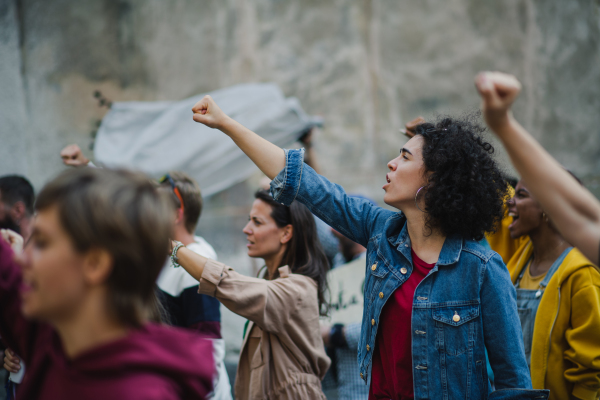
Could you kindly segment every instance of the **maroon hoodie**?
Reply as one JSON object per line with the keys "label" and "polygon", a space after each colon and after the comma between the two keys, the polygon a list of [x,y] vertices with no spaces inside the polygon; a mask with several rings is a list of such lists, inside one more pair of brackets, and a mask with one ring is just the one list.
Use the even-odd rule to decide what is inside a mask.
{"label": "maroon hoodie", "polygon": [[17,392],[17,399],[103,400],[174,399],[203,399],[212,389],[212,379],[214,371],[212,343],[189,331],[152,324],[133,331],[125,337],[84,352],[73,359],[67,358],[57,333],[47,324],[26,320],[20,310],[19,288],[22,280],[21,268],[13,262],[13,254],[8,245],[0,238],[0,334],[5,344],[16,352],[25,362],[27,369],[24,379]]}

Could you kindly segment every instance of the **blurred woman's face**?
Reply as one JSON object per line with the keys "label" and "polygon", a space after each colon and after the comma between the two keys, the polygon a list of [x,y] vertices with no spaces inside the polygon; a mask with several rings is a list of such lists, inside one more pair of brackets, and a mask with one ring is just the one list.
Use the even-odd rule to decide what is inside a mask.
{"label": "blurred woman's face", "polygon": [[52,323],[63,319],[67,319],[74,314],[77,307],[85,296],[86,288],[82,267],[84,256],[76,251],[70,238],[61,226],[57,209],[53,207],[39,211],[34,221],[33,231],[29,243],[25,248],[21,262],[23,273],[23,283],[20,291],[22,302],[22,312],[26,317],[39,319]]}
{"label": "blurred woman's face", "polygon": [[[384,202],[389,205],[404,211],[409,207],[415,207],[415,196],[419,188],[426,185],[426,180],[424,174],[424,165],[422,156],[423,136],[417,135],[410,139],[401,150],[399,156],[388,163],[389,172],[386,176],[387,183],[382,187],[385,191]],[[419,194],[419,201],[423,198],[423,189]],[[424,208],[421,202],[419,207]]]}
{"label": "blurred woman's face", "polygon": [[267,259],[283,253],[287,244],[285,228],[279,228],[271,216],[272,211],[272,207],[268,204],[261,200],[256,199],[253,203],[248,222],[243,231],[247,236],[247,240],[248,256],[253,257]]}
{"label": "blurred woman's face", "polygon": [[543,211],[539,203],[528,190],[523,181],[519,181],[515,189],[515,196],[507,202],[509,216],[513,217],[513,221],[509,226],[509,230],[511,238],[517,238],[529,234],[540,226],[543,222]]}

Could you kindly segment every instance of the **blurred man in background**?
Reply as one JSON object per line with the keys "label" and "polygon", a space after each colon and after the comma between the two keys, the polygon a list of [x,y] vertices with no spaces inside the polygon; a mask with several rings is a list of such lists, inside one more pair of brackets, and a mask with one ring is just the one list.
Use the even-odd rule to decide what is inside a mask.
{"label": "blurred man in background", "polygon": [[[232,399],[229,378],[224,364],[225,350],[225,344],[221,334],[221,325],[220,302],[215,298],[198,293],[198,282],[182,268],[172,268],[170,258],[167,262],[158,278],[157,283],[160,290],[159,297],[166,310],[171,325],[192,329],[212,340],[214,348],[214,357],[217,376],[214,382],[214,391],[210,399],[221,400],[227,400]],[[205,257],[217,260],[217,254],[211,245],[203,238],[194,234],[202,209],[202,199],[199,185],[184,172],[171,172],[161,179],[161,187],[170,193],[176,207],[176,218],[174,224],[174,235],[173,239],[182,243],[189,249]]]}
{"label": "blurred man in background", "polygon": [[[33,209],[35,196],[33,187],[27,179],[21,176],[15,175],[0,176],[0,229],[9,229],[18,233],[27,241],[31,233],[32,222],[34,213]],[[0,399],[3,396],[8,399],[14,398],[17,385],[21,383],[25,370],[24,366],[18,356],[9,349],[0,349],[4,351],[2,358],[4,362],[3,368],[0,373]]]}
{"label": "blurred man in background", "polygon": [[8,175],[0,177],[0,228],[13,230],[23,236],[26,241],[31,233],[31,222],[33,214],[34,196],[34,191],[32,185],[26,178],[16,175]]}

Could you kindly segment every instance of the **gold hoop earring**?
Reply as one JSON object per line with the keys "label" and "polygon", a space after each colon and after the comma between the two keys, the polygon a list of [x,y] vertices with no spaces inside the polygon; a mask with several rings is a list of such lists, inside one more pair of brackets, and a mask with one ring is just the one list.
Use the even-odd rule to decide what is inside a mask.
{"label": "gold hoop earring", "polygon": [[423,186],[419,188],[416,193],[415,198],[415,204],[418,210],[422,212],[426,212],[424,211],[418,206],[418,203],[417,199],[419,192],[425,187]]}

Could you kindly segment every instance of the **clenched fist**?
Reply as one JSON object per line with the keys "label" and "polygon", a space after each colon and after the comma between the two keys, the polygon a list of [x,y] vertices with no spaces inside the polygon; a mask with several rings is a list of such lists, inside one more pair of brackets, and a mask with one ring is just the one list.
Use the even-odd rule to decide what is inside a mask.
{"label": "clenched fist", "polygon": [[64,164],[68,166],[72,166],[77,167],[86,166],[91,161],[85,157],[82,152],[79,146],[75,144],[71,144],[62,149],[60,154]]}
{"label": "clenched fist", "polygon": [[520,82],[512,75],[496,72],[482,72],[476,76],[475,83],[478,91],[482,99],[482,111],[485,119],[488,125],[497,135],[501,129],[509,123],[510,117],[510,108],[520,92],[521,88]]}
{"label": "clenched fist", "polygon": [[214,101],[211,96],[207,95],[192,107],[194,121],[201,123],[209,127],[217,129],[221,129],[223,125],[229,118],[217,105]]}

